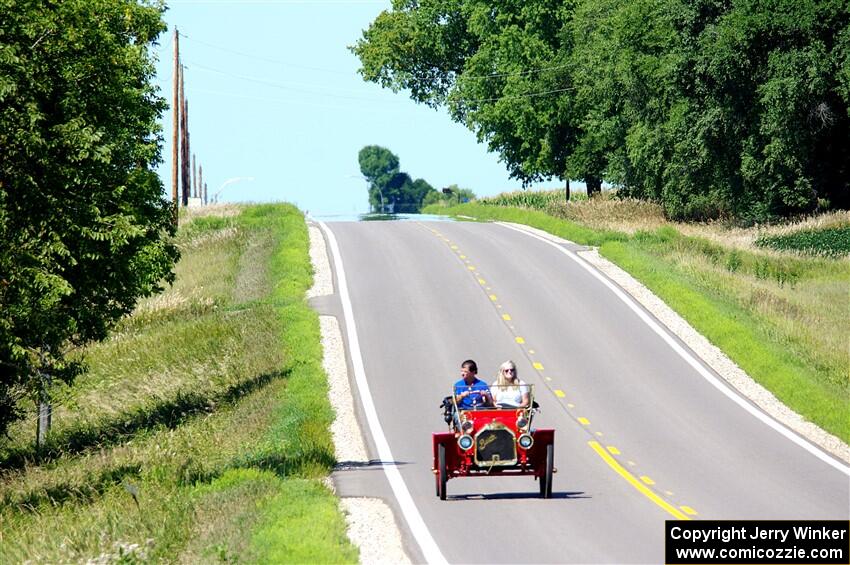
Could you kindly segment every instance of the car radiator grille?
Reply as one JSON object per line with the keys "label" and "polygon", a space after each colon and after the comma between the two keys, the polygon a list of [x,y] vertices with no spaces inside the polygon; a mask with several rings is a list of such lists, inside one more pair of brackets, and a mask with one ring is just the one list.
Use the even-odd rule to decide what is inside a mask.
{"label": "car radiator grille", "polygon": [[511,465],[515,464],[517,459],[516,452],[516,445],[514,435],[509,431],[505,429],[486,429],[478,433],[476,440],[476,451],[475,458],[478,465],[486,466],[497,465]]}

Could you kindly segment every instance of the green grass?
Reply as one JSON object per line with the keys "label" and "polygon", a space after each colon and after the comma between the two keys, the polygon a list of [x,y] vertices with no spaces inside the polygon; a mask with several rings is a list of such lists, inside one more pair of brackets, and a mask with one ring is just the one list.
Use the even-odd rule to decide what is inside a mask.
{"label": "green grass", "polygon": [[183,253],[176,283],[161,296],[146,300],[109,340],[85,351],[91,370],[72,387],[60,390],[54,427],[46,450],[35,452],[31,419],[14,430],[11,438],[0,444],[0,562],[144,561],[197,562],[271,562],[302,559],[307,547],[316,562],[356,562],[358,552],[347,540],[337,500],[322,482],[334,462],[329,426],[332,416],[321,358],[317,315],[305,305],[304,292],[311,283],[307,230],[302,216],[292,205],[246,207],[239,216],[194,218],[182,226],[178,238]]}
{"label": "green grass", "polygon": [[[673,225],[629,234],[612,230],[599,230],[543,212],[513,207],[485,206],[473,203],[450,208],[444,213],[472,217],[477,219],[515,222],[532,226],[580,244],[599,246],[602,254],[648,287],[755,379],[796,412],[846,442],[850,442],[850,380],[847,361],[847,337],[850,333],[850,292],[850,261],[825,257],[781,256],[721,244],[702,237],[684,236]],[[626,204],[642,215],[644,207]],[[425,213],[441,213],[429,208]],[[599,211],[611,215],[608,209]]]}

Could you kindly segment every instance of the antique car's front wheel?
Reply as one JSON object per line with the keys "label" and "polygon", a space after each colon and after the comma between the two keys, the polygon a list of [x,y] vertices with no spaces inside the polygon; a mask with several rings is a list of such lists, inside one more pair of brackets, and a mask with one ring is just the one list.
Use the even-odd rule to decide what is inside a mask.
{"label": "antique car's front wheel", "polygon": [[552,483],[554,464],[554,444],[549,444],[546,448],[546,459],[544,465],[544,472],[540,477],[540,492],[541,498],[551,498],[552,494]]}
{"label": "antique car's front wheel", "polygon": [[447,474],[445,445],[441,444],[438,447],[438,469],[439,473],[438,475],[437,494],[441,500],[446,500],[446,492]]}

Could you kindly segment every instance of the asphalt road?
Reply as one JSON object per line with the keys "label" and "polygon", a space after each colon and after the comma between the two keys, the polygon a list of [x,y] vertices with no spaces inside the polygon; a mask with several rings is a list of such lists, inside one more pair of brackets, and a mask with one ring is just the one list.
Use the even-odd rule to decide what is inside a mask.
{"label": "asphalt road", "polygon": [[[365,371],[379,420],[406,489],[444,558],[454,563],[663,563],[665,519],[850,519],[850,482],[847,475],[789,440],[722,394],[606,286],[555,247],[496,223],[410,222],[338,222],[325,224],[338,241]],[[438,405],[458,376],[460,362],[469,357],[477,361],[483,378],[491,383],[502,360],[515,360],[522,380],[534,384],[541,408],[535,426],[556,428],[554,498],[541,501],[534,478],[483,478],[450,480],[447,502],[436,498],[431,465],[431,432],[445,430]],[[412,556],[422,560],[422,554],[408,530]]]}

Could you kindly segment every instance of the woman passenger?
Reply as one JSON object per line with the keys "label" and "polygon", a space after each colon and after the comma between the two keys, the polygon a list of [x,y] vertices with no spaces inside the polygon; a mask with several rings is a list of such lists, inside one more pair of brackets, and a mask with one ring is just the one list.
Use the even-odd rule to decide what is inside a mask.
{"label": "woman passenger", "polygon": [[530,406],[529,391],[529,386],[523,381],[518,378],[516,366],[513,361],[509,360],[501,364],[497,379],[490,388],[494,404],[501,407],[519,407],[526,408]]}

